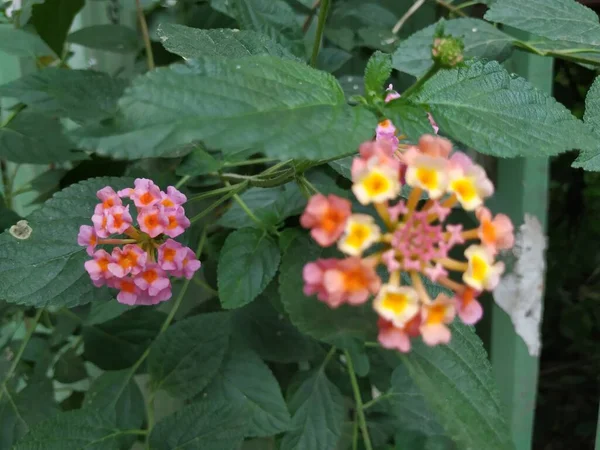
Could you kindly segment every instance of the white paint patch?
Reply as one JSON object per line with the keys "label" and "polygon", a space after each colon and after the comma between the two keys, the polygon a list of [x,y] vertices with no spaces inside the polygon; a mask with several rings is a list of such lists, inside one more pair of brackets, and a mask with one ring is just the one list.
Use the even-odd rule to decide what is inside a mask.
{"label": "white paint patch", "polygon": [[32,233],[32,229],[26,220],[20,220],[14,225],[10,227],[9,232],[12,236],[16,238],[21,240],[28,239]]}
{"label": "white paint patch", "polygon": [[530,355],[539,356],[541,346],[540,331],[540,326],[542,314],[542,301],[544,292],[545,264],[545,251],[547,244],[547,240],[540,222],[536,217],[526,214],[524,223],[519,229],[513,251],[516,260],[512,273],[505,275],[494,292],[495,301],[511,318],[517,334],[522,337],[528,348]]}

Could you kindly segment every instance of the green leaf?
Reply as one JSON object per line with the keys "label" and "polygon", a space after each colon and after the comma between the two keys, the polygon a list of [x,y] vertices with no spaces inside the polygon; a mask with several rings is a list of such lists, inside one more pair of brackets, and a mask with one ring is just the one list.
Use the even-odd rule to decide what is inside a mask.
{"label": "green leaf", "polygon": [[237,450],[241,446],[248,423],[248,419],[242,410],[230,403],[209,400],[192,404],[158,422],[150,434],[150,447],[154,450]]}
{"label": "green leaf", "polygon": [[573,0],[531,0],[524,2],[517,0],[496,0],[485,14],[485,19],[494,22],[498,22],[553,40],[562,40],[592,45],[600,46],[600,25],[596,13],[592,10]]}
{"label": "green leaf", "polygon": [[122,115],[111,125],[85,127],[74,133],[76,139],[84,148],[115,157],[132,159],[172,154],[193,140],[200,140],[209,148],[221,148],[225,154],[238,150],[262,147],[267,155],[279,158],[329,158],[346,153],[349,148],[357,148],[360,143],[371,138],[376,124],[376,118],[364,108],[348,106],[338,82],[330,75],[297,62],[266,56],[253,56],[240,59],[202,58],[189,67],[179,65],[158,69],[136,79],[126,91],[119,103]]}
{"label": "green leaf", "polygon": [[352,58],[352,54],[340,49],[333,47],[321,49],[318,55],[317,64],[317,68],[324,71],[331,73],[335,72],[340,69]]}
{"label": "green leaf", "polygon": [[152,309],[144,308],[134,308],[109,321],[91,326],[84,326],[82,333],[84,341],[84,357],[104,370],[118,370],[127,368],[133,365],[149,346],[157,335],[165,319],[165,314]]}
{"label": "green leaf", "polygon": [[158,32],[163,46],[169,51],[187,59],[199,58],[204,56],[217,57],[238,58],[255,55],[269,55],[284,58],[296,59],[288,50],[262,34],[247,30],[217,29],[199,29],[176,24],[167,24],[159,25]]}
{"label": "green leaf", "polygon": [[338,388],[328,380],[322,368],[316,372],[302,384],[292,398],[290,404],[290,408],[293,412],[291,431],[285,434],[281,443],[281,450],[313,450],[334,449],[341,436],[345,412],[344,399]]}
{"label": "green leaf", "polygon": [[[21,218],[17,213],[10,209],[6,208],[1,204],[0,205],[0,232],[4,231],[17,223]],[[2,204],[4,200],[2,196],[0,196],[0,202]]]}
{"label": "green leaf", "polygon": [[424,134],[433,134],[434,131],[427,115],[427,111],[421,107],[414,105],[403,100],[395,100],[385,105],[384,113],[394,124],[397,128],[399,134],[405,134],[411,141],[416,142]]}
{"label": "green leaf", "polygon": [[351,170],[352,162],[355,156],[349,156],[330,162],[329,166],[333,168],[334,170],[345,178],[350,180],[352,178],[351,174]]}
{"label": "green leaf", "polygon": [[57,115],[71,118],[76,121],[95,121],[110,117],[116,112],[117,101],[122,94],[127,84],[127,80],[111,77],[106,73],[87,70],[77,70],[53,68],[47,68],[0,86],[0,96],[16,98],[33,110],[51,116]]}
{"label": "green leaf", "polygon": [[18,163],[27,163],[40,164],[74,160],[87,159],[87,155],[83,152],[73,151],[74,145],[63,133],[61,123],[57,120],[32,111],[22,111],[4,127],[0,127],[0,157],[4,159]]}
{"label": "green leaf", "polygon": [[0,449],[12,449],[14,444],[24,435],[28,432],[31,427],[55,414],[58,410],[54,403],[52,386],[51,381],[47,379],[42,382],[30,384],[16,394],[6,386],[3,390],[3,396],[0,402]]}
{"label": "green leaf", "polygon": [[514,449],[514,445],[499,403],[498,395],[488,359],[481,342],[471,328],[460,324],[452,325],[452,339],[449,345],[429,347],[417,341],[410,353],[401,357],[414,381],[421,391],[428,405],[437,416],[449,436],[454,439],[460,448],[469,449],[503,450]]}
{"label": "green leaf", "polygon": [[241,339],[264,359],[271,362],[290,363],[309,360],[313,358],[319,348],[317,342],[299,332],[291,323],[287,317],[276,310],[272,303],[272,299],[279,300],[279,294],[276,283],[272,283],[255,301],[235,311],[233,318],[233,330]]}
{"label": "green leaf", "polygon": [[425,73],[433,63],[431,51],[436,30],[441,22],[444,26],[444,33],[455,37],[462,38],[465,44],[464,53],[465,58],[474,58],[491,59],[502,61],[510,56],[515,38],[501,31],[482,20],[470,18],[460,18],[462,19],[442,20],[419,31],[411,36],[400,44],[395,51],[392,58],[393,67],[402,72],[418,77]]}
{"label": "green leaf", "polygon": [[302,271],[305,264],[314,261],[321,256],[323,250],[306,237],[302,236],[291,243],[283,257],[280,270],[280,290],[281,300],[293,324],[302,332],[317,339],[340,346],[346,338],[355,337],[362,341],[366,340],[369,336],[374,337],[376,321],[375,315],[370,305],[352,306],[344,305],[334,310],[314,297],[306,297],[303,292],[303,284]]}
{"label": "green leaf", "polygon": [[31,57],[35,58],[45,56],[52,56],[55,54],[42,39],[38,35],[15,28],[9,24],[0,24],[0,51],[16,56],[23,57]]}
{"label": "green leaf", "polygon": [[56,194],[39,209],[30,214],[27,219],[32,230],[30,237],[23,240],[16,239],[8,231],[0,234],[0,298],[11,303],[16,303],[39,307],[50,305],[70,307],[86,303],[107,300],[112,297],[107,288],[98,288],[93,285],[84,267],[84,262],[89,258],[84,248],[76,244],[80,225],[90,224],[94,208],[98,201],[95,192],[108,185],[118,190],[132,185],[132,180],[127,178],[95,178],[73,185]]}
{"label": "green leaf", "polygon": [[474,62],[466,67],[440,72],[430,79],[416,96],[415,102],[428,108],[443,132],[480,152],[503,157],[522,156],[543,156],[554,155],[574,148],[589,149],[595,145],[595,138],[581,121],[577,120],[564,106],[523,79],[509,74],[498,62]]}
{"label": "green leaf", "polygon": [[[244,202],[261,222],[266,226],[275,226],[287,218],[301,213],[307,201],[295,183],[289,183],[283,186],[272,188],[251,188],[240,196]],[[223,216],[218,222],[219,225],[231,228],[258,227],[259,225],[250,218],[240,205],[236,202],[232,206]]]}
{"label": "green leaf", "polygon": [[94,325],[103,323],[115,318],[132,309],[131,305],[126,305],[114,300],[107,301],[101,301],[95,302],[91,305],[91,309],[84,323],[87,325]]}
{"label": "green leaf", "polygon": [[41,4],[33,5],[31,21],[40,36],[57,55],[62,55],[65,41],[72,23],[75,17],[85,4],[85,0],[46,0]]}
{"label": "green leaf", "polygon": [[[229,235],[220,253],[218,267],[218,287],[221,303],[225,309],[239,308],[253,301],[267,286],[276,274],[280,260],[280,252],[277,243],[265,231],[245,228],[235,231]],[[240,267],[244,268],[240,272]]]}
{"label": "green leaf", "polygon": [[243,29],[252,30],[262,33],[275,41],[292,48],[298,52],[301,46],[302,38],[302,31],[293,8],[283,0],[232,0],[231,6],[233,14]]}
{"label": "green leaf", "polygon": [[87,372],[83,360],[72,348],[63,353],[57,361],[54,368],[54,378],[61,383],[73,383],[81,380],[87,378]]}
{"label": "green leaf", "polygon": [[196,176],[203,175],[220,170],[223,166],[224,162],[218,160],[206,151],[199,147],[196,147],[182,162],[176,169],[177,176]]}
{"label": "green leaf", "polygon": [[[588,125],[596,136],[600,136],[600,77],[597,77],[587,93],[585,104],[584,122]],[[600,171],[600,146],[597,146],[596,149],[582,152],[575,161],[572,166],[592,171]]]}
{"label": "green leaf", "polygon": [[146,418],[146,413],[144,399],[140,390],[137,384],[132,378],[133,374],[131,370],[123,370],[121,371],[113,371],[104,373],[94,380],[90,388],[86,394],[83,407],[88,410],[95,410],[103,413],[113,420],[117,427],[123,430],[137,429],[141,428]]}
{"label": "green leaf", "polygon": [[124,54],[135,52],[139,49],[140,45],[137,32],[132,28],[116,24],[103,24],[82,28],[69,34],[66,40],[72,44],[77,44],[89,48]]}
{"label": "green leaf", "polygon": [[173,395],[184,399],[193,397],[203,390],[210,382],[216,374],[223,360],[228,345],[230,333],[230,316],[225,313],[211,313],[193,317],[174,323],[166,332],[159,336],[152,346],[148,359],[148,366],[153,390],[163,389]]}
{"label": "green leaf", "polygon": [[367,93],[372,92],[378,97],[383,96],[385,91],[385,82],[390,78],[392,70],[392,64],[391,55],[377,51],[376,51],[367,62],[365,73],[365,90]]}
{"label": "green leaf", "polygon": [[84,410],[67,411],[56,415],[52,418],[40,423],[32,428],[30,432],[15,445],[13,450],[80,450],[84,448],[91,450],[119,450],[119,442],[127,433],[118,429],[113,422],[99,412]]}
{"label": "green leaf", "polygon": [[214,380],[207,388],[203,396],[208,402],[219,401],[224,401],[241,409],[244,416],[248,417],[250,423],[244,436],[253,437],[266,437],[289,430],[291,418],[284,400],[278,383],[267,365],[253,351],[234,347],[219,370]]}

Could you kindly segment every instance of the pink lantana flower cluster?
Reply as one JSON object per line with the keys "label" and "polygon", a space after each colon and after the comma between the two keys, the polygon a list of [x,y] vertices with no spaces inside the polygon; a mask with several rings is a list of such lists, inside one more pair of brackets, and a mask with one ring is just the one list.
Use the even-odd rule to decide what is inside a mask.
{"label": "pink lantana flower cluster", "polygon": [[[172,295],[170,276],[191,278],[201,265],[191,249],[172,239],[180,235],[191,225],[182,205],[187,201],[186,196],[170,185],[165,193],[149,179],[135,179],[133,188],[129,188],[116,192],[109,186],[103,188],[96,193],[100,202],[96,205],[92,219],[93,226],[81,225],[78,237],[78,244],[87,247],[87,253],[93,258],[85,262],[85,267],[94,285],[99,287],[105,285],[119,290],[117,300],[121,303],[132,305],[152,305],[170,299]],[[138,227],[134,226],[129,204],[123,204],[123,198],[131,199],[137,211]],[[114,245],[111,254],[104,249],[96,250],[97,245]],[[115,238],[111,235],[124,235],[128,238]]]}
{"label": "pink lantana flower cluster", "polygon": [[[374,295],[373,307],[379,316],[379,342],[384,347],[406,352],[411,349],[411,338],[420,336],[427,345],[448,343],[452,337],[448,326],[457,315],[465,324],[475,324],[482,316],[482,308],[477,299],[481,292],[494,290],[504,269],[504,264],[495,260],[499,251],[511,248],[514,243],[513,226],[509,218],[503,214],[493,215],[484,205],[484,200],[493,194],[494,188],[483,169],[462,152],[453,150],[451,142],[438,136],[423,135],[416,146],[399,145],[390,138],[363,143],[352,165],[353,193],[362,205],[373,205],[381,222],[366,214],[353,214],[348,200],[334,196],[315,195],[309,201],[301,219],[302,226],[309,229],[314,240],[323,247],[335,245],[346,255],[346,259],[321,259],[306,265],[303,271],[305,295],[314,295],[334,309],[343,304],[357,305],[365,303]],[[457,206],[474,213],[479,223],[474,229],[464,230],[462,225],[446,223],[452,208]],[[440,294],[432,300],[425,286],[425,279],[447,288],[453,295]],[[406,200],[400,197],[403,184],[413,189]],[[381,265],[387,270],[387,280],[382,280],[375,269]],[[449,253],[456,254],[456,248],[463,252],[464,259],[454,259]],[[402,280],[401,273],[405,273],[409,282]],[[429,200],[421,200],[424,193]]]}

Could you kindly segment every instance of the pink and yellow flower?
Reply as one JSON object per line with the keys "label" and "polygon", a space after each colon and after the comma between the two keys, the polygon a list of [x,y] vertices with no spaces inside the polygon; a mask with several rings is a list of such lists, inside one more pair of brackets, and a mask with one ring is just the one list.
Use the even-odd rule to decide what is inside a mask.
{"label": "pink and yellow flower", "polygon": [[351,204],[348,200],[332,195],[326,196],[319,194],[314,196],[310,199],[304,212],[300,218],[300,223],[303,227],[311,230],[311,236],[322,246],[326,247],[331,245],[340,237],[344,230],[346,222],[351,213]]}
{"label": "pink and yellow flower", "polygon": [[503,214],[499,214],[492,218],[491,211],[483,206],[476,211],[477,218],[480,222],[480,226],[478,230],[478,236],[483,244],[495,253],[499,250],[504,250],[512,248],[515,242],[513,225],[509,217]]}
{"label": "pink and yellow flower", "polygon": [[345,231],[338,243],[338,247],[342,252],[352,256],[359,256],[374,243],[379,241],[381,233],[372,216],[360,214],[354,214],[349,217],[346,223]]}
{"label": "pink and yellow flower", "polygon": [[86,252],[87,250],[88,255],[93,256],[95,247],[98,243],[98,237],[93,227],[92,226],[82,225],[79,232],[77,241],[78,245],[87,247]]}
{"label": "pink and yellow flower", "polygon": [[484,290],[493,290],[499,282],[500,277],[504,271],[504,264],[501,262],[494,262],[494,254],[487,248],[483,246],[471,245],[465,252],[465,256],[468,261],[468,267],[463,276],[463,281],[472,288],[479,291]]}
{"label": "pink and yellow flower", "polygon": [[473,211],[482,205],[485,199],[493,194],[494,190],[493,185],[487,176],[483,168],[473,163],[468,156],[461,152],[455,152],[450,160],[449,183],[448,188],[450,192],[454,194],[465,210],[469,211]]}
{"label": "pink and yellow flower", "polygon": [[404,286],[398,286],[387,284],[381,287],[377,296],[374,301],[373,306],[376,312],[384,319],[393,323],[396,328],[402,328],[414,317],[420,312],[420,302],[418,293],[413,288]]}
{"label": "pink and yellow flower", "polygon": [[444,294],[440,294],[433,303],[423,305],[422,312],[422,322],[419,329],[424,342],[429,346],[433,346],[442,343],[447,344],[451,338],[451,332],[447,325],[452,323],[456,313],[455,309],[454,302]]}

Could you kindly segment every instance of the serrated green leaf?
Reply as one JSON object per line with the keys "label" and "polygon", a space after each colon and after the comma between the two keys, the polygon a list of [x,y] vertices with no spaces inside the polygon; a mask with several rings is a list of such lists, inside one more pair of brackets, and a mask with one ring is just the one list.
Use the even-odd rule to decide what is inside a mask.
{"label": "serrated green leaf", "polygon": [[330,47],[321,49],[318,55],[317,64],[317,68],[324,71],[331,73],[335,72],[340,69],[352,58],[352,54],[343,50],[334,47]]}
{"label": "serrated green leaf", "polygon": [[241,446],[249,419],[244,415],[244,411],[229,403],[208,400],[195,403],[185,407],[181,410],[157,423],[153,429],[150,438],[150,447],[155,450],[237,450]]}
{"label": "serrated green leaf", "polygon": [[107,301],[101,301],[95,302],[91,305],[91,309],[84,322],[87,325],[94,325],[103,323],[115,318],[132,309],[131,305],[126,305],[114,300]]}
{"label": "serrated green leaf", "polygon": [[595,146],[595,138],[583,123],[575,118],[564,106],[523,79],[509,74],[500,64],[494,61],[485,63],[477,61],[464,67],[440,72],[430,79],[415,97],[415,103],[429,108],[441,130],[457,140],[480,152],[503,157],[522,156],[543,156],[554,155],[574,148],[589,149]]}
{"label": "serrated green leaf", "polygon": [[390,78],[392,70],[392,64],[391,55],[377,51],[371,57],[368,61],[365,72],[365,92],[372,92],[379,97],[383,96],[385,89],[384,83]]}
{"label": "serrated green leaf", "polygon": [[377,320],[371,307],[367,305],[355,306],[344,305],[334,310],[314,297],[306,297],[303,292],[303,284],[302,271],[305,264],[317,260],[324,251],[306,237],[302,236],[291,243],[283,257],[280,270],[280,290],[281,300],[293,324],[302,332],[317,339],[340,346],[348,337],[353,337],[363,341],[369,336],[373,337]]}
{"label": "serrated green leaf", "polygon": [[285,434],[281,443],[281,450],[311,450],[334,449],[341,436],[345,412],[344,399],[338,388],[327,379],[324,370],[318,370],[302,384],[292,398],[290,404],[290,408],[293,412],[291,431]]}
{"label": "serrated green leaf", "polygon": [[427,111],[421,107],[406,102],[402,100],[395,100],[385,105],[384,113],[394,124],[398,130],[398,134],[405,134],[412,142],[417,142],[420,137],[425,134],[433,134],[434,131],[427,115]]}
{"label": "serrated green leaf", "polygon": [[84,263],[88,258],[85,249],[76,243],[80,225],[90,223],[94,208],[98,201],[95,192],[108,185],[118,190],[132,185],[132,180],[127,178],[95,178],[73,185],[56,194],[39,209],[33,212],[27,219],[32,231],[29,238],[22,240],[17,239],[8,232],[0,233],[0,298],[11,303],[16,303],[39,307],[48,305],[70,307],[86,303],[111,299],[112,295],[106,288],[98,288],[93,285],[84,267]]}
{"label": "serrated green leaf", "polygon": [[[306,203],[306,199],[303,195],[298,187],[296,183],[289,183],[283,186],[272,188],[252,188],[241,195],[241,199],[252,211],[259,220],[266,226],[275,226],[287,218],[294,215],[300,214]],[[250,218],[240,205],[236,202],[232,206],[222,217],[218,222],[219,225],[230,228],[256,227],[260,226]]]}
{"label": "serrated green leaf", "polygon": [[83,46],[89,48],[124,54],[135,52],[140,48],[140,42],[137,32],[132,28],[126,26],[115,24],[104,24],[100,25],[94,25],[76,30],[68,35],[67,40],[69,43]]}
{"label": "serrated green leaf", "polygon": [[45,56],[52,56],[54,53],[38,35],[15,28],[11,25],[7,24],[0,24],[0,51],[16,56],[23,57],[30,57],[35,58]]}
{"label": "serrated green leaf", "polygon": [[296,59],[289,51],[266,36],[257,32],[248,30],[216,29],[199,29],[176,24],[161,24],[157,30],[163,46],[169,51],[187,59],[191,59],[203,57],[219,57],[238,58],[255,55],[269,55],[284,58]]}
{"label": "serrated green leaf", "polygon": [[62,55],[65,41],[72,23],[75,17],[85,4],[85,0],[45,0],[44,3],[34,5],[32,9],[31,21],[39,35],[57,55]]}
{"label": "serrated green leaf", "polygon": [[59,121],[32,111],[22,111],[4,127],[0,127],[0,157],[4,159],[18,163],[31,163],[38,164],[85,159],[89,158],[85,153],[73,150],[75,146],[63,133],[62,127]]}
{"label": "serrated green leaf", "polygon": [[410,353],[401,357],[415,383],[420,389],[430,409],[436,414],[447,433],[461,449],[470,450],[509,450],[515,448],[499,403],[498,396],[490,365],[482,343],[471,328],[460,324],[454,324],[452,328],[452,339],[449,345],[429,347],[420,342],[415,343]]}
{"label": "serrated green leaf", "polygon": [[224,161],[219,161],[209,153],[201,148],[197,147],[188,155],[185,158],[182,162],[176,169],[177,176],[197,176],[202,175],[220,170],[224,166]]}
{"label": "serrated green leaf", "polygon": [[87,372],[83,360],[73,349],[69,349],[59,357],[54,367],[54,378],[61,383],[73,383],[81,380],[87,378]]}
{"label": "serrated green leaf", "polygon": [[54,403],[52,386],[51,381],[47,379],[42,382],[30,384],[18,393],[14,393],[10,388],[4,387],[2,391],[3,395],[0,401],[0,449],[12,449],[19,439],[28,432],[31,427],[57,413],[58,409]]}
{"label": "serrated green leaf", "polygon": [[94,380],[86,394],[83,406],[84,409],[99,411],[113,419],[117,427],[123,430],[140,429],[142,426],[146,417],[145,405],[143,396],[137,384],[132,378],[133,374],[131,370],[124,370],[120,371],[113,371],[104,373]]}
{"label": "serrated green leaf", "polygon": [[351,170],[352,162],[355,156],[349,156],[330,162],[329,164],[334,170],[347,179],[351,179]]}
{"label": "serrated green leaf", "polygon": [[134,308],[111,320],[91,326],[84,326],[82,332],[84,343],[84,357],[104,370],[118,370],[127,368],[133,365],[149,346],[157,335],[165,319],[165,314],[149,308]]}
{"label": "serrated green leaf", "polygon": [[234,332],[265,360],[284,363],[290,363],[310,360],[317,353],[318,343],[311,338],[302,334],[294,327],[286,316],[277,311],[271,302],[273,298],[279,299],[279,294],[276,283],[272,283],[255,301],[236,311],[233,316]]}
{"label": "serrated green leaf", "polygon": [[600,25],[596,13],[592,10],[573,0],[529,0],[525,2],[518,0],[498,0],[493,3],[485,15],[485,19],[494,22],[498,22],[553,40],[562,40],[597,46],[600,46]]}
{"label": "serrated green leaf", "polygon": [[115,113],[118,99],[122,95],[128,80],[111,77],[107,74],[88,70],[77,70],[53,68],[46,69],[30,74],[8,83],[0,86],[0,96],[16,98],[33,110],[51,116],[58,115],[71,118],[76,121],[95,121],[110,117]]}
{"label": "serrated green leaf", "polygon": [[33,427],[28,434],[15,445],[13,450],[80,450],[84,448],[88,450],[120,450],[119,442],[127,433],[117,428],[113,422],[99,412],[83,410],[74,410],[61,413],[48,420],[42,422]]}
{"label": "serrated green leaf", "polygon": [[[596,136],[600,135],[600,77],[597,77],[586,95],[585,106],[584,121]],[[600,145],[597,149],[582,152],[574,162],[572,166],[586,170],[595,171],[600,171]]]}
{"label": "serrated green leaf", "polygon": [[163,389],[175,396],[185,399],[193,397],[203,390],[210,382],[217,372],[223,360],[228,345],[230,333],[230,316],[225,313],[211,313],[192,317],[175,323],[153,343],[148,359],[148,366],[153,390]]}
{"label": "serrated green leaf", "polygon": [[234,347],[224,362],[214,380],[207,388],[202,396],[208,401],[224,401],[241,409],[244,415],[248,417],[249,423],[245,436],[250,437],[266,437],[289,430],[291,419],[277,380],[268,367],[253,351]]}
{"label": "serrated green leaf", "polygon": [[[280,252],[277,243],[263,230],[244,228],[231,233],[228,237],[220,253],[218,269],[218,287],[221,303],[225,309],[239,308],[253,301],[267,286],[276,274],[280,259]],[[239,267],[245,268],[240,272]]]}
{"label": "serrated green leaf", "polygon": [[203,141],[208,148],[220,148],[225,153],[250,148],[264,148],[266,156],[321,159],[343,154],[371,137],[376,124],[376,118],[364,108],[348,106],[340,86],[331,75],[313,69],[301,63],[268,56],[253,56],[241,59],[202,58],[189,67],[179,65],[158,69],[136,79],[126,91],[119,104],[122,115],[111,125],[84,127],[74,133],[75,139],[85,148],[115,157],[132,159],[173,154],[182,146],[196,140]]}
{"label": "serrated green leaf", "polygon": [[[491,59],[502,61],[510,56],[515,38],[505,33],[482,20],[470,18],[460,18],[462,19],[441,20],[444,26],[444,33],[455,37],[462,38],[465,44],[464,53],[465,58],[474,58]],[[418,77],[425,73],[433,63],[431,50],[438,23],[429,26],[412,35],[398,46],[392,57],[393,67],[402,72]]]}

